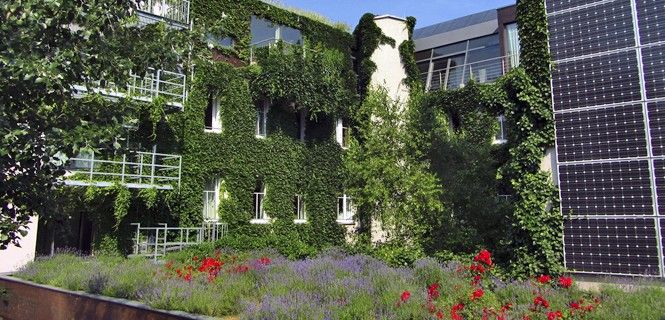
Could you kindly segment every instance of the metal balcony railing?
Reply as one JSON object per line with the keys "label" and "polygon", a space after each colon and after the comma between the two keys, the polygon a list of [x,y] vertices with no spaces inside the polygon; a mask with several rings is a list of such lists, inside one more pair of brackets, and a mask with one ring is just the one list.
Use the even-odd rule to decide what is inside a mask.
{"label": "metal balcony railing", "polygon": [[205,242],[213,242],[222,238],[228,234],[228,225],[225,223],[211,221],[209,222],[204,222],[201,227],[170,227],[166,224],[159,224],[159,227],[142,227],[140,223],[132,223],[136,228],[135,234],[133,238],[133,256],[140,256],[149,257],[155,260],[160,257],[164,257],[167,253],[181,250],[187,247]]}
{"label": "metal balcony railing", "polygon": [[145,152],[134,152],[109,159],[99,158],[93,153],[80,155],[70,159],[70,165],[64,179],[64,184],[71,186],[92,186],[107,187],[117,183],[132,188],[154,188],[164,190],[171,190],[180,186],[182,161],[182,156]]}
{"label": "metal balcony railing", "polygon": [[463,87],[467,83],[472,80],[481,83],[485,83],[492,82],[504,75],[509,71],[516,67],[518,63],[516,56],[504,56],[471,63],[457,66],[451,66],[430,72],[421,73],[421,79],[425,82],[427,90],[431,91],[441,89],[455,89]]}
{"label": "metal balcony railing", "polygon": [[[117,98],[128,96],[136,100],[150,102],[155,98],[162,97],[165,99],[167,105],[175,108],[182,109],[187,98],[186,83],[186,75],[179,72],[172,72],[150,68],[145,76],[132,73],[126,88],[113,84],[109,84],[102,86],[98,83],[91,88],[92,92],[99,93],[106,96]],[[78,85],[73,86],[74,91],[80,94],[88,91],[87,86]]]}
{"label": "metal balcony railing", "polygon": [[138,4],[138,9],[140,17],[146,19],[145,23],[161,21],[164,21],[168,23],[176,23],[180,25],[184,28],[188,28],[190,21],[190,0],[141,0]]}

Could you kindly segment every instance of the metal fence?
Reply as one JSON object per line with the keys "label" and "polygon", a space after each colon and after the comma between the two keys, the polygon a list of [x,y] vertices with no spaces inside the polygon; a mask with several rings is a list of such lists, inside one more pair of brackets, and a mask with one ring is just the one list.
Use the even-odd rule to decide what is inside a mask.
{"label": "metal fence", "polygon": [[137,9],[141,12],[147,13],[151,15],[156,16],[185,25],[189,25],[190,19],[190,0],[140,0]]}
{"label": "metal fence", "polygon": [[186,76],[181,73],[161,70],[149,69],[149,72],[144,76],[133,74],[127,87],[129,95],[137,99],[150,101],[157,97],[162,97],[175,106],[182,107],[186,99]]}
{"label": "metal fence", "polygon": [[214,221],[208,221],[203,223],[201,227],[169,227],[166,223],[161,224],[157,227],[142,227],[140,223],[131,224],[136,228],[133,240],[133,247],[132,256],[140,256],[149,257],[156,260],[160,257],[164,257],[167,253],[181,250],[187,247],[205,242],[214,242],[228,234],[228,224]]}
{"label": "metal fence", "polygon": [[451,66],[441,69],[432,71],[431,74],[427,72],[421,74],[421,78],[426,82],[426,87],[428,90],[447,89],[454,89],[462,87],[471,80],[481,83],[491,82],[506,74],[509,71],[516,66],[516,60],[514,56],[503,56],[472,63],[456,66]]}
{"label": "metal fence", "polygon": [[109,186],[115,183],[119,183],[131,188],[145,188],[172,189],[176,186],[180,188],[182,157],[178,155],[174,155],[146,152],[134,152],[109,159],[100,158],[93,153],[78,156],[70,159],[70,165],[64,179],[65,185],[78,186]]}

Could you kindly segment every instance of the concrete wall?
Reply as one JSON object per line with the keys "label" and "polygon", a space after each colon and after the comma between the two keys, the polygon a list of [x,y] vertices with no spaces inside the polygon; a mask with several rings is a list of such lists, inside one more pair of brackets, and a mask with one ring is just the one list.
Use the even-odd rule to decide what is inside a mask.
{"label": "concrete wall", "polygon": [[550,175],[551,180],[554,185],[558,186],[558,176],[557,157],[555,147],[547,148],[546,154],[541,160],[540,167],[541,171],[548,172]]}
{"label": "concrete wall", "polygon": [[373,62],[377,65],[377,70],[373,75],[370,84],[373,87],[383,87],[388,90],[389,96],[395,101],[399,101],[404,102],[408,101],[409,93],[408,87],[403,83],[407,76],[405,69],[401,61],[399,50],[399,45],[408,39],[408,32],[405,18],[404,19],[388,15],[384,15],[375,17],[375,22],[385,35],[395,40],[395,47],[385,44],[381,45],[376,49],[371,58]]}
{"label": "concrete wall", "polygon": [[35,254],[37,238],[38,217],[32,217],[28,227],[29,227],[29,231],[26,237],[22,238],[20,242],[21,248],[11,245],[7,250],[0,250],[0,274],[14,272],[35,258]]}

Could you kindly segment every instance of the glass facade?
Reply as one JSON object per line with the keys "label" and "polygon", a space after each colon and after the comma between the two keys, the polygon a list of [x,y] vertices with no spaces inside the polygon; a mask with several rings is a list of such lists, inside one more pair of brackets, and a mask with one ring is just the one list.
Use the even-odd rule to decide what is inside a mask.
{"label": "glass facade", "polygon": [[[507,72],[513,64],[511,60],[502,54],[498,33],[486,36],[467,40],[431,49],[416,52],[417,65],[421,73],[421,79],[428,90],[460,88],[466,83],[472,80],[482,83],[493,81]],[[516,46],[519,53],[519,42]],[[518,42],[518,38],[510,38]]]}
{"label": "glass facade", "polygon": [[279,40],[292,44],[302,44],[303,38],[300,30],[276,24],[268,20],[259,18],[255,16],[252,16],[250,25],[252,38],[251,43],[252,46],[259,47],[267,46],[274,43]]}

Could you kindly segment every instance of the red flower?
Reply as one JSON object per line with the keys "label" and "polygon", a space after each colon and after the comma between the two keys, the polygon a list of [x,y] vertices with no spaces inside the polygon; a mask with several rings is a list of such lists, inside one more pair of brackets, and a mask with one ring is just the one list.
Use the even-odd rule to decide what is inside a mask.
{"label": "red flower", "polygon": [[441,286],[437,283],[432,283],[428,288],[428,299],[429,301],[437,299],[440,295],[438,288]]}
{"label": "red flower", "polygon": [[436,307],[433,303],[429,302],[428,301],[427,305],[429,313],[434,313],[436,311]]}
{"label": "red flower", "polygon": [[437,319],[443,319],[444,317],[444,315],[442,311],[440,309],[436,314]]}
{"label": "red flower", "polygon": [[571,310],[572,309],[577,310],[581,309],[581,307],[579,303],[574,301],[570,303]]}
{"label": "red flower", "polygon": [[267,257],[261,257],[259,261],[260,261],[261,264],[265,265],[269,265],[271,263],[271,259]]}
{"label": "red flower", "polygon": [[572,278],[568,277],[561,276],[558,280],[559,285],[564,288],[569,288],[572,286],[573,282]]}
{"label": "red flower", "polygon": [[481,279],[481,276],[480,275],[476,275],[471,282],[471,284],[475,286],[478,285]]}
{"label": "red flower", "polygon": [[542,306],[546,309],[549,308],[549,302],[541,296],[537,296],[534,300],[534,305],[535,307]]}
{"label": "red flower", "polygon": [[484,249],[483,249],[474,257],[474,261],[479,262],[481,262],[487,265],[487,266],[491,266],[492,265],[491,256],[490,252]]}
{"label": "red flower", "polygon": [[173,264],[173,263],[172,261],[168,261],[166,264],[166,268],[170,270],[172,268]]}
{"label": "red flower", "polygon": [[458,304],[453,306],[451,310],[451,314],[452,320],[463,320],[463,317],[457,314],[457,312],[463,310],[464,308],[464,304],[460,303]]}
{"label": "red flower", "polygon": [[510,310],[512,308],[512,304],[511,303],[507,303],[507,304],[502,306],[501,308],[501,312],[504,312]]}
{"label": "red flower", "polygon": [[485,272],[485,268],[480,264],[472,264],[469,268],[470,270],[481,274]]}
{"label": "red flower", "polygon": [[245,265],[240,265],[233,269],[236,273],[244,273],[248,271],[249,271],[249,266]]}
{"label": "red flower", "polygon": [[405,290],[401,295],[400,299],[403,303],[409,300],[411,293],[407,290]]}
{"label": "red flower", "polygon": [[542,275],[538,277],[537,281],[542,284],[546,284],[550,282],[551,280],[551,276],[547,275]]}
{"label": "red flower", "polygon": [[480,298],[484,296],[484,291],[481,289],[477,289],[472,293],[471,300],[475,300]]}
{"label": "red flower", "polygon": [[190,282],[192,277],[191,273],[189,273],[185,275],[184,280],[189,282],[189,280]]}
{"label": "red flower", "polygon": [[555,312],[548,312],[547,315],[547,319],[550,320],[560,319],[563,318],[563,314],[561,311],[557,311]]}

